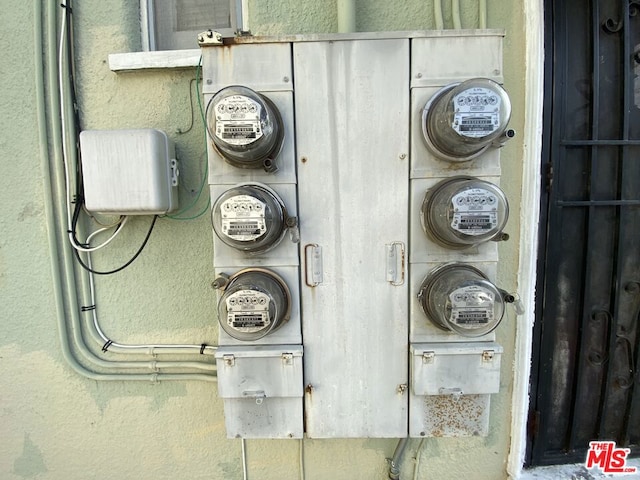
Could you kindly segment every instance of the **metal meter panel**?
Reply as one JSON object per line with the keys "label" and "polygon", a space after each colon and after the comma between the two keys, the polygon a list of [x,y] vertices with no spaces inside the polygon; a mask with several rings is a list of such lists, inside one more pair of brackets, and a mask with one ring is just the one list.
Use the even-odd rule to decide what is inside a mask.
{"label": "metal meter panel", "polygon": [[298,345],[276,345],[272,346],[231,347],[233,346],[220,347],[216,353],[218,380],[218,392],[224,403],[225,415],[225,424],[228,438],[303,438],[303,388],[302,347]]}
{"label": "metal meter panel", "polygon": [[[297,228],[286,229],[283,239],[272,249],[264,252],[254,253],[246,253],[236,249],[222,241],[217,235],[213,234],[213,263],[217,268],[230,267],[269,266],[299,266],[298,243],[293,242],[298,240]],[[288,216],[293,217],[297,216],[296,186],[291,184],[270,184],[269,186],[280,198],[283,202]],[[210,185],[210,191],[212,203],[232,187],[232,185]]]}
{"label": "metal meter panel", "polygon": [[261,92],[268,91],[291,91],[293,82],[291,56],[291,43],[272,43],[220,46],[202,49],[203,81],[203,93],[212,94],[229,85],[242,85]]}
{"label": "metal meter panel", "polygon": [[365,40],[294,43],[294,60],[296,84],[296,125],[300,210],[301,251],[304,256],[302,292],[306,395],[305,408],[307,436],[312,437],[401,437],[407,434],[408,417],[406,388],[408,379],[407,306],[408,282],[404,260],[408,234],[408,197],[409,39],[399,40]]}
{"label": "metal meter panel", "polygon": [[[498,249],[496,241],[489,241],[464,249],[451,249],[437,243],[430,236],[425,233],[420,220],[421,210],[426,193],[443,179],[441,178],[429,178],[411,180],[410,229],[410,240],[411,248],[410,263],[443,262],[457,261],[468,262],[498,261]],[[482,177],[481,179],[495,184],[499,184],[499,177]]]}
{"label": "metal meter panel", "polygon": [[412,344],[411,351],[410,419],[410,437],[437,436],[484,436],[488,435],[490,394],[499,392],[501,357],[504,348],[493,342],[471,342],[467,343],[442,343]]}
{"label": "metal meter panel", "polygon": [[[246,341],[240,340],[231,336],[220,327],[219,329],[219,344],[227,346],[231,345],[246,346],[247,344],[256,345],[267,345],[298,344],[302,343],[301,325],[300,316],[300,295],[298,267],[293,266],[289,267],[270,267],[267,269],[277,275],[285,282],[290,294],[290,307],[289,320],[283,323],[276,330],[257,340]],[[216,266],[215,273],[217,277],[223,274],[232,275],[241,269],[231,267],[229,268],[224,268]],[[217,290],[218,299],[222,297],[222,292]]]}
{"label": "metal meter panel", "polygon": [[444,86],[452,82],[458,82],[471,77],[487,77],[502,83],[502,48],[504,32],[495,30],[487,30],[471,35],[462,35],[458,32],[448,32],[444,35],[436,37],[418,38],[411,39],[411,87]]}
{"label": "metal meter panel", "polygon": [[[411,264],[410,275],[409,309],[410,323],[410,341],[412,344],[434,342],[440,343],[447,342],[469,342],[470,338],[458,334],[438,327],[426,316],[417,297],[423,282],[429,273],[441,266],[443,263],[439,263]],[[470,264],[483,272],[490,279],[496,279],[497,264],[494,262],[475,262]],[[495,340],[495,333],[493,331],[481,336],[473,338],[474,341],[491,341]]]}
{"label": "metal meter panel", "polygon": [[416,396],[433,395],[454,395],[487,394],[498,393],[500,385],[500,370],[503,347],[493,342],[470,342],[466,343],[443,343],[411,344],[411,393]]}
{"label": "metal meter panel", "polygon": [[[209,166],[209,184],[234,184],[243,182],[254,181],[265,183],[296,183],[295,156],[294,129],[294,116],[293,95],[292,91],[256,91],[268,98],[273,104],[280,114],[284,133],[281,148],[274,159],[277,170],[273,172],[268,172],[263,169],[251,169],[239,168],[228,163],[214,147],[210,138],[207,139]],[[208,105],[214,94],[205,94],[205,104]],[[236,85],[238,80],[230,85]],[[290,83],[289,88],[294,87]]]}

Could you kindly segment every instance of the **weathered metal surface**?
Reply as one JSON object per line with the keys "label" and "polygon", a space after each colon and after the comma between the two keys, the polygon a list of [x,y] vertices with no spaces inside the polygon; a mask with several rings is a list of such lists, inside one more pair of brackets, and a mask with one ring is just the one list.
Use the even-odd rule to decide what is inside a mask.
{"label": "weathered metal surface", "polygon": [[416,402],[411,404],[410,437],[449,437],[472,436],[487,436],[489,427],[490,395],[435,395],[429,396],[416,397]]}
{"label": "weathered metal surface", "polygon": [[301,224],[301,245],[316,244],[322,248],[322,282],[314,287],[302,286],[303,326],[305,349],[305,383],[313,386],[306,396],[305,410],[307,434],[311,437],[401,437],[407,434],[407,395],[397,387],[408,383],[407,302],[408,283],[393,285],[386,280],[387,244],[407,242],[409,77],[409,40],[362,40],[294,44],[296,126]]}
{"label": "weathered metal surface", "polygon": [[412,395],[410,409],[418,397],[413,396],[437,395],[444,391],[458,391],[463,395],[476,394],[490,394],[499,392],[501,357],[504,348],[494,342],[467,342],[463,343],[427,343],[411,345],[411,377]]}
{"label": "weathered metal surface", "polygon": [[239,437],[248,438],[301,438],[303,434],[302,407],[303,384],[302,379],[302,346],[267,346],[257,347],[235,346],[220,347],[216,353],[218,372],[218,392],[224,402],[226,431],[229,438]]}
{"label": "weathered metal surface", "polygon": [[270,44],[252,45],[218,46],[202,49],[203,61],[203,85],[202,90],[204,94],[214,93],[226,86],[239,84],[258,91],[292,91],[292,82],[291,45],[287,43],[268,43]]}

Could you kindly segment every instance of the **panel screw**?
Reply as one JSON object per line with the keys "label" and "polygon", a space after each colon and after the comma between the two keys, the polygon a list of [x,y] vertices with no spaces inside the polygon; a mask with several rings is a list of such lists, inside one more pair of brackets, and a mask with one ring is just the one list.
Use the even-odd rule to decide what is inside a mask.
{"label": "panel screw", "polygon": [[288,76],[285,76],[283,79],[284,82],[287,83],[288,83],[290,79],[289,78]]}
{"label": "panel screw", "polygon": [[422,78],[422,73],[417,73],[416,76],[416,78]]}
{"label": "panel screw", "polygon": [[305,163],[307,162],[307,158],[305,157],[301,157],[301,163]]}
{"label": "panel screw", "polygon": [[403,153],[399,155],[399,158],[402,160],[406,159],[407,155],[406,153]]}

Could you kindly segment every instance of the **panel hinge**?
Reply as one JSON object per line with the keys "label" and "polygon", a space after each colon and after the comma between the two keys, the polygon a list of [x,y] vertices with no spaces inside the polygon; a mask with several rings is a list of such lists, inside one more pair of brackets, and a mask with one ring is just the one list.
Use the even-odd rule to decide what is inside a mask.
{"label": "panel hinge", "polygon": [[283,364],[288,365],[292,365],[293,363],[293,354],[291,353],[283,353],[282,356],[282,360]]}
{"label": "panel hinge", "polygon": [[422,358],[423,362],[423,364],[431,364],[434,362],[435,356],[435,352],[433,351],[426,351],[428,352],[423,352]]}
{"label": "panel hinge", "polygon": [[494,356],[495,352],[494,350],[484,350],[482,354],[482,358],[483,362],[489,362],[493,361]]}

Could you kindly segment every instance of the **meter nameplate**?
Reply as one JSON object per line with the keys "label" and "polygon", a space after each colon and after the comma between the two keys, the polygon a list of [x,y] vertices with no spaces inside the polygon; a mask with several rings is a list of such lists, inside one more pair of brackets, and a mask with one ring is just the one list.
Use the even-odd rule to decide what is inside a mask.
{"label": "meter nameplate", "polygon": [[491,89],[479,87],[475,87],[463,91],[453,98],[455,112],[452,127],[459,135],[471,138],[481,138],[490,135],[500,128],[500,115],[501,101],[499,95]]}
{"label": "meter nameplate", "polygon": [[494,313],[494,294],[481,286],[476,286],[472,285],[459,288],[453,291],[449,296],[451,303],[451,321],[459,326],[470,329],[477,328],[481,328],[493,321]]}
{"label": "meter nameplate", "polygon": [[265,214],[266,204],[256,198],[249,195],[236,195],[226,200],[220,205],[222,225],[222,232],[228,237],[234,240],[243,242],[254,241],[266,233],[266,227]]}
{"label": "meter nameplate", "polygon": [[452,197],[453,217],[451,225],[452,229],[464,234],[473,236],[486,234],[497,228],[498,224],[498,216],[497,209],[498,199],[495,194],[488,190],[480,188],[475,188],[462,191]]}
{"label": "meter nameplate", "polygon": [[260,139],[263,135],[261,123],[262,106],[254,100],[244,95],[232,95],[222,99],[215,105],[216,125],[215,135],[222,141],[235,146],[246,146]]}
{"label": "meter nameplate", "polygon": [[270,299],[267,294],[254,290],[240,290],[231,294],[226,298],[227,316],[227,324],[232,328],[238,331],[246,333],[252,333],[260,331],[269,326],[271,322],[269,312]]}

